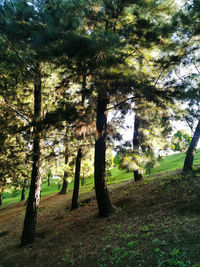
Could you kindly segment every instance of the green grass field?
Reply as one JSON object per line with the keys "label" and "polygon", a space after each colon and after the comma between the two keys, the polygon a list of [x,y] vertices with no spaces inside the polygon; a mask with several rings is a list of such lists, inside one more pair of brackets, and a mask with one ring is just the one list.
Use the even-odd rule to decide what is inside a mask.
{"label": "green grass field", "polygon": [[[183,152],[181,153],[180,153],[169,155],[164,157],[162,161],[161,161],[159,166],[153,169],[152,170],[152,174],[164,172],[173,170],[180,169],[183,167],[185,157],[185,153]],[[200,149],[197,149],[193,164],[194,165],[200,164]]]}
{"label": "green grass field", "polygon": [[[159,166],[151,170],[151,174],[156,174],[173,170],[180,169],[184,166],[183,165],[185,157],[185,153],[179,153],[170,155],[164,157]],[[111,175],[108,180],[108,184],[112,184],[121,182],[127,180],[133,179],[133,173],[127,172],[125,170],[121,170],[116,167],[114,167],[111,171]],[[21,190],[18,190],[11,193],[6,193],[6,191],[3,195],[3,206],[20,201]],[[46,180],[44,183],[43,181],[42,190],[42,197],[44,197],[50,194],[54,194],[58,193],[60,189],[59,188],[55,180],[52,180],[50,186],[48,186]],[[85,179],[85,183],[84,186],[80,186],[80,193],[86,192],[91,190],[94,186],[94,178],[93,177]],[[194,160],[194,165],[200,164],[200,149],[197,149],[197,151]],[[72,182],[68,184],[68,191],[73,190],[74,183]],[[28,196],[28,189],[26,193],[26,199]]]}

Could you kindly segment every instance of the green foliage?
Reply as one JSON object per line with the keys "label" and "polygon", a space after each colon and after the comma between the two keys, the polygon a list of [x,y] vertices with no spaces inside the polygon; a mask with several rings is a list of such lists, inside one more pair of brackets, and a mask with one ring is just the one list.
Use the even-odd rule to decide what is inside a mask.
{"label": "green foliage", "polygon": [[182,253],[177,249],[173,249],[172,253],[171,251],[170,254],[170,258],[168,259],[164,259],[164,255],[160,255],[162,256],[158,258],[158,260],[157,267],[172,266],[178,266],[191,267],[199,267],[200,265],[200,264],[197,264],[193,265],[187,258],[184,253]]}
{"label": "green foliage", "polygon": [[66,249],[66,253],[62,258],[60,262],[58,262],[58,264],[62,264],[63,263],[67,266],[74,266],[74,262],[75,262],[73,258],[71,256],[72,249]]}
{"label": "green foliage", "polygon": [[184,130],[180,130],[176,132],[173,136],[171,142],[173,152],[174,151],[183,152],[187,151],[188,148],[190,144],[191,138],[189,134]]}
{"label": "green foliage", "polygon": [[98,261],[98,266],[122,266],[124,262],[126,262],[126,266],[129,266],[139,255],[138,253],[133,250],[134,246],[135,245],[133,241],[131,242],[129,242],[127,247],[118,247],[118,246],[113,248],[110,246],[106,246],[103,250],[103,252],[109,253],[109,255],[107,259],[105,261],[104,257],[99,260]]}
{"label": "green foliage", "polygon": [[123,149],[123,147],[119,153],[118,151],[118,167],[123,170],[126,170],[128,172],[132,172],[138,170],[142,173],[143,171],[141,167],[142,162],[144,159],[145,158],[141,156],[136,153],[135,153],[129,149]]}
{"label": "green foliage", "polygon": [[163,157],[160,156],[156,157],[155,154],[153,155],[150,154],[148,158],[148,160],[144,167],[145,168],[146,174],[148,174],[150,176],[152,170],[160,165],[161,160],[162,162]]}

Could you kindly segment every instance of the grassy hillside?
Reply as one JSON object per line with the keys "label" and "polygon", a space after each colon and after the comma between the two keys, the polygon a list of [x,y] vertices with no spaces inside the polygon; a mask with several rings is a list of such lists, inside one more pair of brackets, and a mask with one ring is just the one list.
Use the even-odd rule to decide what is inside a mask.
{"label": "grassy hillside", "polygon": [[[133,175],[130,173],[126,173],[126,172],[115,167],[111,171],[111,178],[109,178],[108,183],[109,184],[118,183],[122,181],[132,179]],[[50,194],[56,194],[60,191],[60,187],[57,184],[56,180],[52,180],[50,186],[48,186],[47,181],[43,182],[42,187],[42,197],[45,197]],[[8,204],[15,203],[20,201],[21,194],[21,190],[18,190],[11,193],[7,193],[5,192],[3,196],[3,206],[7,206]],[[85,183],[84,186],[80,186],[80,193],[82,193],[90,191],[94,186],[94,177],[90,177],[90,178],[85,179]],[[73,189],[74,183],[72,180],[72,182],[68,184],[68,189],[69,193]],[[27,189],[26,194],[26,199],[27,199],[29,191]]]}
{"label": "grassy hillside", "polygon": [[43,199],[39,208],[37,234],[35,242],[25,247],[19,247],[20,238],[23,222],[25,207],[23,203],[14,204],[0,211],[0,267],[15,266],[19,267],[46,266],[51,267],[55,266],[114,267],[123,266],[144,267],[149,266],[166,267],[171,266],[200,267],[200,230],[199,226],[200,216],[200,202],[199,197],[200,179],[196,177],[181,177],[180,172],[176,171],[157,175],[139,182],[126,181],[108,186],[115,211],[109,218],[98,218],[97,213],[97,207],[94,189],[80,195],[81,207],[74,211],[70,211],[71,194],[50,196]]}
{"label": "grassy hillside", "polygon": [[[178,154],[174,154],[167,156],[165,156],[158,167],[152,169],[151,174],[155,174],[168,171],[179,169],[183,167],[184,160],[185,158],[185,153],[176,153]],[[108,181],[108,184],[120,183],[121,182],[127,180],[133,179],[133,175],[132,173],[128,173],[124,170],[120,170],[116,167],[114,167],[111,171],[111,176]],[[50,194],[55,194],[59,192],[59,190],[58,185],[57,185],[55,180],[51,180],[51,186],[47,186],[47,182],[43,182],[42,189],[42,197],[45,197]],[[20,197],[21,191],[19,190],[12,193],[4,193],[3,198],[3,206],[20,201]],[[94,179],[92,176],[91,178],[85,179],[85,183],[84,187],[80,186],[80,191],[81,193],[90,191],[94,186]],[[199,164],[200,164],[200,149],[198,149],[194,159],[194,165]],[[72,180],[72,182],[68,185],[68,191],[72,190],[74,185]],[[28,190],[26,193],[26,199],[28,196]]]}
{"label": "grassy hillside", "polygon": [[[179,153],[170,155],[164,157],[162,161],[161,161],[159,166],[153,169],[152,170],[152,174],[168,171],[179,169],[183,168],[183,166],[185,158],[186,153]],[[193,165],[195,165],[200,164],[200,149],[197,149],[194,159]]]}

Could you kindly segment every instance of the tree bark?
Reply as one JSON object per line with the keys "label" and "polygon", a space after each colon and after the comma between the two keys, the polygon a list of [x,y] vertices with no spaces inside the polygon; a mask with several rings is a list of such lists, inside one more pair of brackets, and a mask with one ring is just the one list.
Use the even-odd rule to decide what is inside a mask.
{"label": "tree bark", "polygon": [[66,179],[67,177],[66,172],[64,172],[64,176],[61,190],[59,193],[60,194],[66,194],[68,185],[68,183]]}
{"label": "tree bark", "polygon": [[200,120],[199,120],[196,128],[192,139],[186,154],[186,157],[184,162],[183,171],[191,171],[192,169],[193,162],[196,151],[196,149],[200,136]]}
{"label": "tree bark", "polygon": [[[60,194],[66,194],[67,192],[68,183],[67,180],[68,174],[65,170],[64,173],[62,188],[60,192],[58,193]],[[68,164],[69,155],[68,154],[68,140],[67,142],[68,129],[66,129],[66,136],[65,151],[65,164]]]}
{"label": "tree bark", "polygon": [[138,170],[134,171],[134,180],[137,181],[142,180],[142,174],[138,172]]}
{"label": "tree bark", "polygon": [[21,239],[21,245],[26,245],[33,242],[35,237],[36,230],[37,216],[37,212],[40,200],[41,183],[41,179],[39,171],[40,155],[40,139],[41,125],[37,122],[40,120],[41,112],[41,76],[39,66],[37,62],[35,71],[34,90],[34,116],[33,120],[34,124],[33,131],[33,140],[32,161],[32,165],[31,182],[29,196],[28,198],[26,211]]}
{"label": "tree bark", "polygon": [[[133,141],[133,149],[134,153],[139,154],[139,132],[140,120],[138,116],[136,114],[135,116],[134,126]],[[142,179],[142,174],[140,174],[138,170],[134,170],[134,180],[137,181]]]}
{"label": "tree bark", "polygon": [[24,180],[22,191],[21,194],[21,200],[19,201],[24,201],[25,200],[25,196],[27,181],[27,179]]}
{"label": "tree bark", "polygon": [[85,182],[85,178],[83,173],[83,176],[81,178],[81,185],[84,186]]}
{"label": "tree bark", "polygon": [[78,207],[78,199],[79,191],[80,177],[81,161],[82,155],[81,148],[79,148],[76,160],[75,177],[74,183],[74,187],[72,201],[71,210],[77,209]]}
{"label": "tree bark", "polygon": [[2,202],[3,188],[3,181],[0,180],[0,207],[3,203]]}
{"label": "tree bark", "polygon": [[99,213],[100,216],[105,217],[111,215],[113,211],[112,205],[110,200],[106,182],[105,172],[106,160],[105,161],[106,153],[106,144],[107,124],[107,120],[106,109],[108,102],[108,101],[107,97],[101,96],[99,92],[98,96],[97,111],[97,120],[96,122],[97,136],[95,144],[95,161],[94,166],[95,186],[96,196],[98,205]]}
{"label": "tree bark", "polygon": [[50,186],[50,177],[48,177],[48,181],[46,182],[48,182],[48,186]]}

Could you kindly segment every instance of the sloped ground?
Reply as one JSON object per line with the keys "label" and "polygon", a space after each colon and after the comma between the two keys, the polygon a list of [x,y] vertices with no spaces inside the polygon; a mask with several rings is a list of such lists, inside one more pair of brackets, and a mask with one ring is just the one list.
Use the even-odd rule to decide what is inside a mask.
{"label": "sloped ground", "polygon": [[[46,198],[42,201],[39,209],[37,237],[34,243],[22,248],[18,247],[24,218],[25,206],[21,204],[16,204],[0,211],[0,263],[3,267],[8,266],[129,266],[199,266],[200,260],[200,200],[199,196],[200,181],[199,177],[181,177],[179,172],[161,174],[154,179],[145,180],[141,182],[126,182],[117,185],[113,185],[110,189],[110,194],[115,210],[114,214],[107,218],[99,218],[98,215],[94,191],[81,195],[82,206],[73,212],[69,210],[71,195],[57,195]],[[89,202],[84,204],[84,198]]]}

